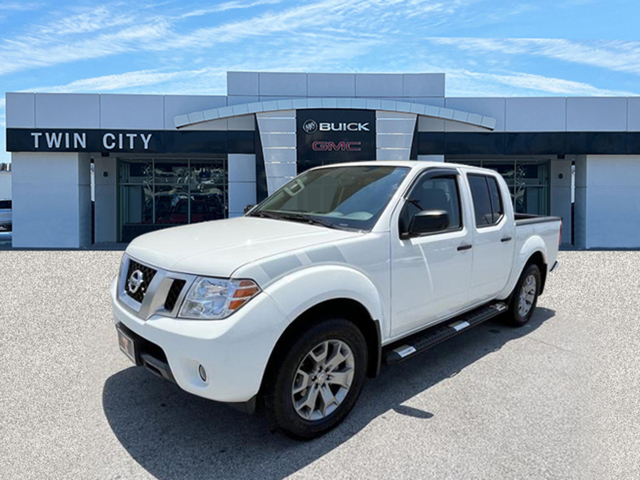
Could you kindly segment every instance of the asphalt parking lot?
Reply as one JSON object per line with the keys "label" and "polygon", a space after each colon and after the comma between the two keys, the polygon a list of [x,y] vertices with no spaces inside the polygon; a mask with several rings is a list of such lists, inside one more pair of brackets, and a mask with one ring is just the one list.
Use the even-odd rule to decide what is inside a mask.
{"label": "asphalt parking lot", "polygon": [[121,252],[0,251],[0,479],[27,479],[196,479],[367,478],[419,479],[574,478],[640,479],[640,252],[561,252],[561,267],[551,277],[531,324],[516,330],[494,322],[486,323],[408,362],[383,369],[381,377],[368,383],[353,413],[342,426],[319,440],[301,444],[269,431],[263,417],[247,416],[221,405],[192,396],[130,364],[119,351],[111,318],[108,289],[111,278],[116,274]]}

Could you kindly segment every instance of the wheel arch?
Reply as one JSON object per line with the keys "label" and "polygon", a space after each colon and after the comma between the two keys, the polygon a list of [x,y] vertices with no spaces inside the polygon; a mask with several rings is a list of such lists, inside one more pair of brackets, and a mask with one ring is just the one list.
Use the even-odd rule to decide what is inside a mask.
{"label": "wheel arch", "polygon": [[547,263],[544,255],[542,251],[537,250],[531,254],[522,269],[520,275],[522,275],[522,271],[529,265],[533,264],[537,265],[540,271],[541,275],[541,282],[539,294],[540,295],[543,293],[546,282],[547,274]]}
{"label": "wheel arch", "polygon": [[358,301],[351,298],[342,297],[325,300],[309,308],[292,321],[280,336],[273,348],[266,367],[262,382],[261,391],[263,391],[265,381],[269,379],[271,374],[287,345],[291,342],[303,331],[323,321],[326,315],[336,313],[355,324],[362,333],[366,341],[368,354],[367,375],[372,378],[378,375],[381,364],[381,332],[379,320],[375,319],[364,305]]}

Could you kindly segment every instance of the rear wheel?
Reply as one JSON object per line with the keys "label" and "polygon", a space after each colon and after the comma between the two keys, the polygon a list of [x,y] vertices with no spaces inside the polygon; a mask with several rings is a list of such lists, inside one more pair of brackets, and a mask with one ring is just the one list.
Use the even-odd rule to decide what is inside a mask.
{"label": "rear wheel", "polygon": [[507,319],[512,325],[521,326],[527,323],[530,319],[536,307],[541,285],[541,273],[539,267],[535,264],[531,264],[526,266],[512,294]]}
{"label": "rear wheel", "polygon": [[350,321],[337,318],[325,320],[299,335],[283,348],[274,362],[265,387],[265,410],[270,421],[276,428],[290,436],[301,439],[309,439],[322,435],[339,424],[347,415],[355,403],[361,391],[365,379],[367,359],[366,341],[360,330]]}

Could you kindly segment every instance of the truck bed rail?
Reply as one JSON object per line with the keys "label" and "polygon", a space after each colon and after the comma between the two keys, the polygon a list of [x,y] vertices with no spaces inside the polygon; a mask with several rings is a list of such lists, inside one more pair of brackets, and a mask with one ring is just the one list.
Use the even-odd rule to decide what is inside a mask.
{"label": "truck bed rail", "polygon": [[517,213],[514,216],[516,226],[552,222],[561,221],[561,217],[551,216],[537,215]]}

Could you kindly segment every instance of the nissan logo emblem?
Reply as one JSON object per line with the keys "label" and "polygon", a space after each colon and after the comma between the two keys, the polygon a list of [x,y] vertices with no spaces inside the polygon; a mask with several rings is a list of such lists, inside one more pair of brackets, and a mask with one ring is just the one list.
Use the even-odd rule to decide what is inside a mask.
{"label": "nissan logo emblem", "polygon": [[131,294],[135,294],[142,286],[144,282],[144,277],[143,273],[139,270],[135,270],[130,276],[128,280],[127,285],[128,290]]}
{"label": "nissan logo emblem", "polygon": [[316,121],[312,119],[310,119],[305,121],[302,127],[306,134],[312,134],[316,132],[318,128],[318,125]]}

